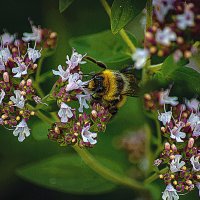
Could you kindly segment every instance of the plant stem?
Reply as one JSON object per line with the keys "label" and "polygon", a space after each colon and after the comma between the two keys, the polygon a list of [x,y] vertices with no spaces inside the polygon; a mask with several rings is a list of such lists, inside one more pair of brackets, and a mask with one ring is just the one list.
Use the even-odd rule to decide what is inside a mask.
{"label": "plant stem", "polygon": [[152,136],[151,130],[148,124],[147,123],[144,127],[144,128],[146,135],[145,150],[145,154],[148,160],[148,169],[146,175],[148,175],[148,174],[151,170],[152,166],[151,168],[153,159],[151,148],[151,144]]}
{"label": "plant stem", "polygon": [[35,111],[35,115],[43,121],[49,123],[51,125],[55,122],[50,118],[45,115],[40,111],[36,110],[32,105],[28,104],[26,104],[28,108],[34,111]]}
{"label": "plant stem", "polygon": [[156,180],[157,178],[158,180],[158,175],[161,174],[165,173],[166,171],[167,173],[168,167],[167,167],[163,169],[156,173],[155,173],[144,181],[144,184],[147,185]]}
{"label": "plant stem", "polygon": [[118,184],[125,185],[133,189],[145,190],[144,186],[140,183],[135,180],[125,176],[119,174],[106,167],[103,165],[98,161],[86,150],[82,149],[78,146],[77,145],[73,147],[75,150],[81,157],[88,166],[100,175],[106,179]]}
{"label": "plant stem", "polygon": [[[147,0],[146,7],[146,26],[145,31],[146,33],[150,26],[151,27],[152,25],[152,13],[153,9],[152,4],[152,0]],[[148,76],[148,68],[151,64],[150,56],[149,58],[148,56],[145,66],[143,67],[142,74],[142,82],[143,84],[147,82],[148,78],[149,74]],[[146,47],[146,40],[144,40],[144,47]]]}
{"label": "plant stem", "polygon": [[39,82],[40,76],[42,65],[43,62],[45,57],[43,55],[39,60],[36,72],[36,77],[35,78],[36,82]]}
{"label": "plant stem", "polygon": [[37,90],[38,93],[41,98],[43,98],[45,96],[44,93],[40,87],[39,83],[40,85],[40,76],[42,65],[43,62],[45,57],[43,56],[42,56],[39,61],[38,63],[35,79],[34,86]]}
{"label": "plant stem", "polygon": [[40,97],[43,98],[45,95],[43,91],[39,85],[39,82],[35,82],[37,81],[33,82],[34,87]]}
{"label": "plant stem", "polygon": [[153,9],[152,4],[152,0],[147,0],[146,7],[146,29],[145,27],[146,31],[144,32],[148,32],[147,31],[152,25],[152,15]]}
{"label": "plant stem", "polygon": [[119,31],[119,35],[120,34],[122,38],[126,43],[130,49],[133,54],[136,50],[136,48],[130,39],[128,35],[125,31],[126,30],[122,29]]}
{"label": "plant stem", "polygon": [[148,66],[148,71],[152,73],[154,73],[158,72],[161,68],[163,64],[164,63],[158,63],[160,64],[152,65]]}
{"label": "plant stem", "polygon": [[[119,32],[120,35],[124,41],[130,49],[132,53],[134,53],[136,49],[135,45],[133,44],[128,35],[125,31],[124,29],[121,29]],[[107,13],[110,19],[111,19],[111,9],[109,5],[106,0],[100,0],[102,4],[102,5]]]}

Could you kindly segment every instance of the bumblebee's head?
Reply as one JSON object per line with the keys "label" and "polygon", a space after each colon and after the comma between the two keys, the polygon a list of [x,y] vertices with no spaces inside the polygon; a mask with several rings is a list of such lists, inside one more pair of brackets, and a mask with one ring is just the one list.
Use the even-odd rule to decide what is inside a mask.
{"label": "bumblebee's head", "polygon": [[95,74],[91,80],[88,85],[88,89],[90,89],[90,90],[95,92],[96,93],[103,93],[104,91],[104,77],[100,74],[96,74],[96,76]]}

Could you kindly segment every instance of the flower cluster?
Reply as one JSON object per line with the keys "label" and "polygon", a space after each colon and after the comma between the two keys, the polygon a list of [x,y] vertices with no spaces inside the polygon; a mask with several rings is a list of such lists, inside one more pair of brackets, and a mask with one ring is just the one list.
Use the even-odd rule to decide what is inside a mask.
{"label": "flower cluster", "polygon": [[[56,36],[56,33],[52,34],[55,36],[53,40],[52,35],[50,41],[55,41],[49,43],[47,37],[50,37],[51,33],[47,35],[46,30],[32,26],[33,33],[24,33],[21,39],[16,37],[16,35],[12,35],[6,32],[0,36],[1,40],[0,53],[0,125],[7,127],[12,130],[14,136],[18,136],[18,140],[21,142],[30,135],[30,131],[28,127],[27,123],[30,117],[36,113],[30,109],[29,103],[35,99],[40,99],[36,94],[32,83],[31,74],[35,73],[37,67],[37,63],[41,56],[41,48],[51,48],[55,46]],[[30,46],[33,45],[33,48]],[[47,42],[49,45],[48,47]]]}
{"label": "flower cluster", "polygon": [[118,146],[121,148],[122,148],[128,152],[129,161],[132,163],[135,163],[140,161],[144,159],[145,155],[145,150],[144,146],[145,146],[146,135],[144,130],[137,130],[139,131],[134,131],[127,134],[120,139]]}
{"label": "flower cluster", "polygon": [[[77,144],[81,147],[91,147],[97,143],[97,132],[105,131],[106,123],[110,120],[111,115],[106,108],[102,105],[93,101],[92,95],[87,88],[89,81],[83,81],[84,75],[79,66],[86,63],[83,59],[85,57],[73,50],[71,58],[67,55],[66,66],[58,65],[58,71],[53,70],[53,74],[60,77],[57,81],[54,86],[53,95],[57,102],[60,108],[58,114],[59,122],[54,123],[52,127],[49,132],[48,137],[52,140],[57,141],[61,145]],[[76,102],[79,102],[79,108],[76,108],[77,104]]]}
{"label": "flower cluster", "polygon": [[149,28],[145,35],[145,48],[147,48],[150,54],[160,56],[160,57],[169,55],[170,53],[174,53],[174,59],[178,61],[182,57],[186,58],[190,58],[195,49],[193,46],[196,41],[199,41],[200,37],[199,35],[200,27],[200,7],[196,6],[200,2],[197,0],[188,0],[184,1],[178,0],[153,0],[154,12],[153,18],[154,20],[152,27]]}
{"label": "flower cluster", "polygon": [[163,194],[162,198],[165,200],[170,198],[179,199],[177,192],[192,191],[196,186],[199,190],[200,180],[200,164],[199,160],[200,156],[200,149],[199,145],[200,143],[199,139],[200,135],[200,114],[199,109],[200,103],[197,99],[193,99],[189,100],[186,99],[180,104],[177,97],[169,97],[169,90],[158,92],[154,92],[151,94],[145,94],[145,106],[150,110],[158,110],[158,119],[162,124],[161,131],[163,136],[168,140],[165,142],[164,149],[160,155],[159,159],[156,160],[154,164],[157,166],[168,167],[168,169],[166,173],[160,175],[160,178],[164,180],[165,184],[167,185],[166,189]]}

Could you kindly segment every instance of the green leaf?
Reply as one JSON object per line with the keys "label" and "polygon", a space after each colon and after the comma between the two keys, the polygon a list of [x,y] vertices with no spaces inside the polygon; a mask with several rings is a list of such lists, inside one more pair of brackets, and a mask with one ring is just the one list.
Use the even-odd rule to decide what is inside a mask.
{"label": "green leaf", "polygon": [[[127,62],[131,62],[131,58],[129,49],[122,39],[120,35],[114,35],[109,31],[104,31],[99,33],[83,36],[76,38],[70,40],[70,45],[75,48],[79,52],[83,54],[88,53],[86,54],[98,60],[110,65],[118,65],[123,64]],[[135,46],[137,46],[137,42],[134,36],[130,34],[129,35],[130,39],[131,39]]]}
{"label": "green leaf", "polygon": [[174,80],[175,84],[178,84],[182,86],[183,87],[189,87],[190,90],[196,95],[200,95],[200,73],[193,69],[188,67],[183,67],[178,69],[170,76],[171,80]]}
{"label": "green leaf", "polygon": [[39,140],[44,140],[48,139],[47,134],[48,134],[48,130],[50,127],[51,126],[47,123],[39,120],[35,120],[31,125],[31,129],[32,137],[33,135],[34,139]]}
{"label": "green leaf", "polygon": [[[181,97],[184,94],[185,97],[191,93],[194,93],[198,95],[200,94],[200,83],[199,85],[200,77],[200,73],[197,71],[191,68],[186,66],[187,63],[186,60],[182,60],[179,62],[175,62],[172,56],[169,56],[164,62],[160,71],[154,75],[153,79],[154,81],[158,81],[158,84],[167,85],[173,83],[173,88],[176,88],[176,93],[179,93]],[[184,90],[183,92],[183,88],[184,86]]]}
{"label": "green leaf", "polygon": [[171,79],[172,75],[176,70],[180,68],[186,64],[186,61],[184,60],[178,61],[180,62],[175,62],[175,61],[172,55],[168,57],[167,57],[163,63],[163,64],[160,71],[157,73],[155,77],[160,79],[162,82],[162,79],[165,80]]}
{"label": "green leaf", "polygon": [[111,8],[111,29],[114,34],[115,34],[119,31],[129,22],[135,17],[144,9],[146,2],[146,0],[114,0],[114,1]]}
{"label": "green leaf", "polygon": [[72,3],[74,0],[59,0],[59,9],[60,13],[61,13],[67,9]]}
{"label": "green leaf", "polygon": [[[73,155],[69,154],[63,155],[58,155],[34,164],[23,167],[21,169],[17,170],[17,174],[21,177],[29,181],[42,186],[60,191],[72,193],[77,194],[94,194],[107,192],[114,189],[116,185],[104,179],[91,170],[90,168],[86,166],[79,156],[76,154]],[[106,162],[116,168],[116,164],[110,161]]]}

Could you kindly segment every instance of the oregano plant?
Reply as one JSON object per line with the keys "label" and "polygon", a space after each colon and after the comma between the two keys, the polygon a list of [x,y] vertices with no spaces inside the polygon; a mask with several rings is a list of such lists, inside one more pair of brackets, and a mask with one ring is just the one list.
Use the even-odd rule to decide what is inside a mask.
{"label": "oregano plant", "polygon": [[[197,199],[200,197],[200,111],[200,65],[198,60],[200,39],[200,6],[198,0],[116,0],[110,1],[98,0],[98,9],[104,10],[111,29],[99,32],[72,38],[68,41],[71,46],[67,51],[72,53],[51,68],[44,71],[46,61],[58,51],[59,35],[56,30],[52,30],[37,26],[30,20],[31,31],[21,34],[11,34],[6,31],[1,35],[0,62],[0,125],[9,133],[17,137],[9,140],[18,140],[21,144],[29,140],[35,140],[39,142],[49,140],[43,151],[47,152],[52,142],[64,153],[44,158],[40,161],[17,168],[17,175],[36,184],[49,188],[75,194],[98,194],[116,190],[119,185],[132,189],[138,198],[151,199],[175,200],[193,197]],[[134,20],[139,24],[138,16],[142,18],[144,37],[141,41],[128,28]],[[68,12],[67,8],[73,9],[73,5],[77,1],[69,0],[59,0],[59,14]],[[86,28],[91,25],[85,24]]]}

